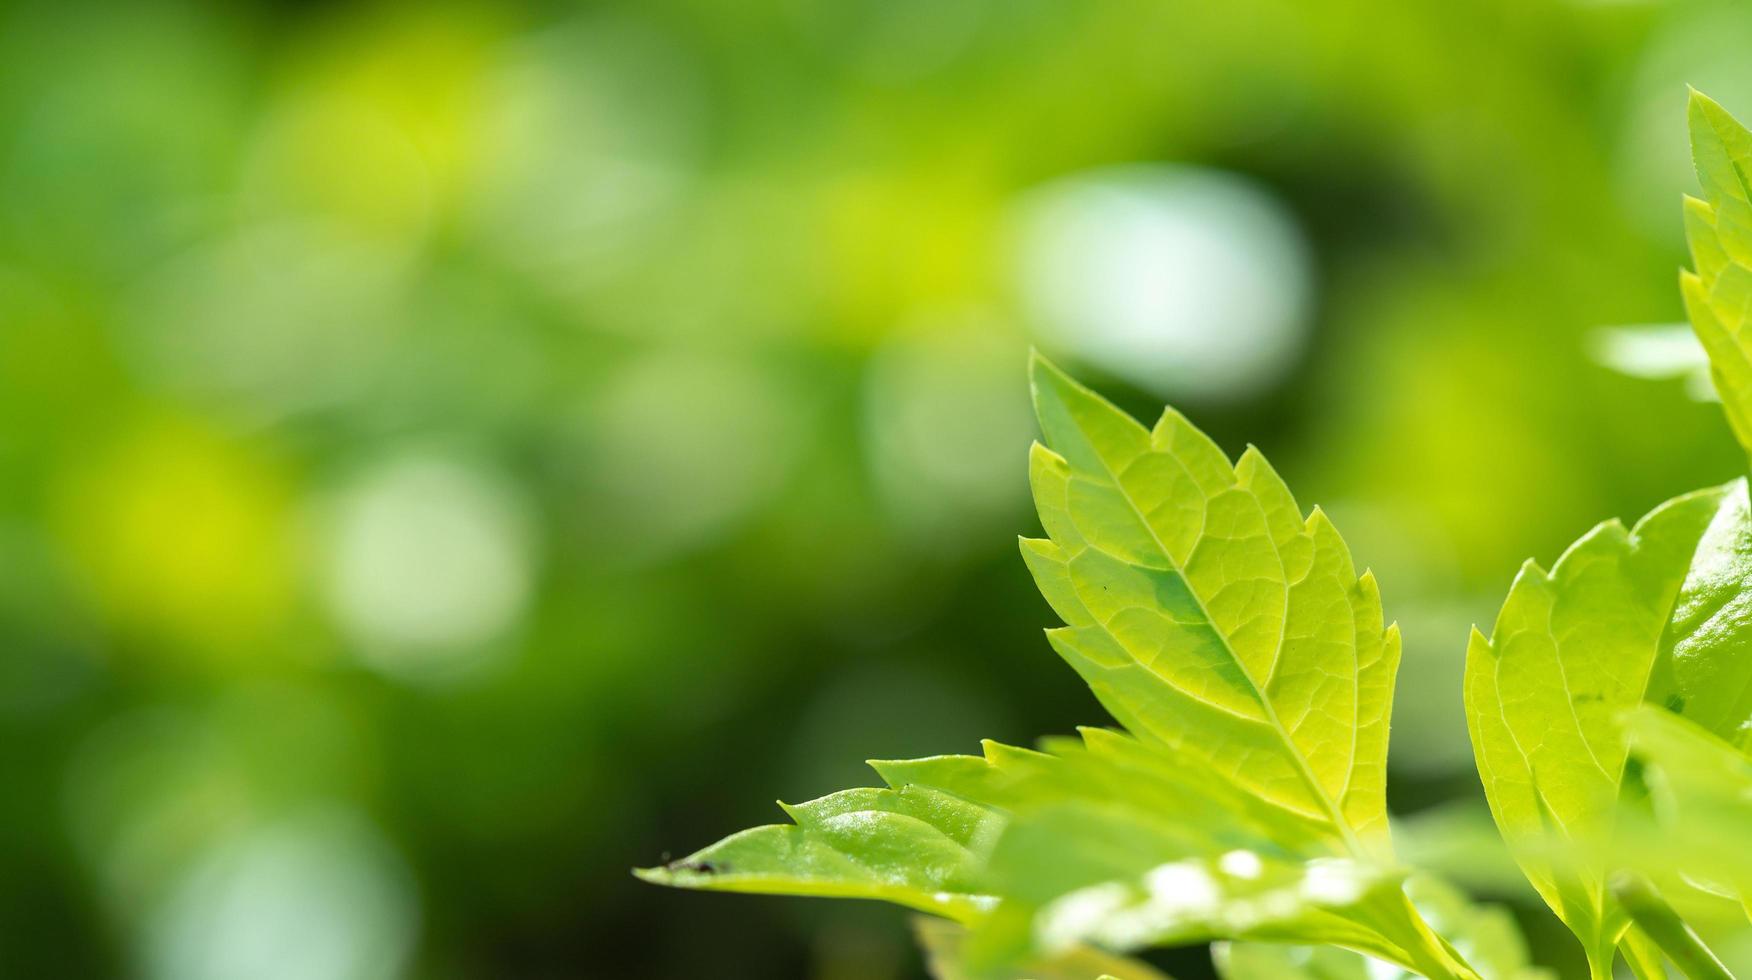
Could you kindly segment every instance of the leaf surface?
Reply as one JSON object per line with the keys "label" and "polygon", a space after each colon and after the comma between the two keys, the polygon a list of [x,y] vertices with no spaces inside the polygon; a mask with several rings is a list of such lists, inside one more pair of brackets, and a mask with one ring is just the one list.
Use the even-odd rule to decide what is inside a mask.
{"label": "leaf surface", "polygon": [[1752,196],[1747,189],[1752,186],[1752,136],[1716,102],[1693,90],[1687,108],[1694,163],[1705,197],[1685,199],[1685,225],[1696,271],[1681,274],[1681,288],[1692,324],[1710,359],[1711,374],[1731,426],[1742,446],[1752,451],[1752,324]]}
{"label": "leaf surface", "polygon": [[880,899],[965,922],[996,903],[993,897],[981,894],[971,885],[1003,823],[1003,816],[990,808],[929,788],[910,786],[897,790],[851,789],[800,805],[783,807],[796,823],[751,828],[668,865],[636,872],[642,879],[659,884],[707,890]]}
{"label": "leaf surface", "polygon": [[1475,630],[1467,654],[1464,694],[1469,727],[1479,772],[1495,819],[1532,884],[1582,942],[1597,970],[1609,963],[1625,922],[1606,895],[1606,866],[1554,860],[1549,839],[1592,842],[1607,834],[1625,779],[1626,745],[1619,719],[1625,712],[1671,686],[1670,670],[1663,666],[1675,644],[1691,634],[1672,625],[1701,542],[1719,513],[1734,510],[1744,483],[1689,494],[1664,504],[1628,532],[1616,520],[1602,524],[1574,544],[1548,572],[1529,561],[1516,578],[1489,639]]}
{"label": "leaf surface", "polygon": [[[1715,102],[1694,91],[1688,105],[1693,154],[1705,198],[1685,201],[1686,229],[1696,271],[1681,274],[1681,286],[1693,327],[1709,355],[1712,375],[1730,424],[1743,447],[1752,453],[1752,204],[1747,190],[1752,169],[1752,135]],[[1675,706],[1687,717],[1744,748],[1752,737],[1752,656],[1740,655],[1740,640],[1752,632],[1752,525],[1741,493],[1733,510],[1724,510],[1701,543],[1674,626],[1685,637],[1673,647],[1674,686],[1683,702]]]}
{"label": "leaf surface", "polygon": [[1323,824],[1345,853],[1385,853],[1384,785],[1387,725],[1400,646],[1396,628],[1383,629],[1379,595],[1371,575],[1359,578],[1338,532],[1318,509],[1304,517],[1284,483],[1252,448],[1234,466],[1211,441],[1170,408],[1150,431],[1037,357],[1033,371],[1035,401],[1046,443],[1031,454],[1031,481],[1047,540],[1023,540],[1023,551],[1038,584],[1067,626],[1049,632],[1050,641],[1123,725],[1172,756],[1289,813]]}

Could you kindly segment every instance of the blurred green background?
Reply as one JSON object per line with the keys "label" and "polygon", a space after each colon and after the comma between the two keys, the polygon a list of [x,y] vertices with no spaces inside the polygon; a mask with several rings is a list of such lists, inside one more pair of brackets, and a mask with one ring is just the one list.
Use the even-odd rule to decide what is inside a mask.
{"label": "blurred green background", "polygon": [[[860,759],[970,750],[981,735],[1019,742],[1106,718],[1037,632],[1052,621],[1015,554],[1014,535],[1037,528],[1027,500],[1025,349],[1036,344],[1142,415],[1173,401],[1233,452],[1258,443],[1302,497],[1331,511],[1407,636],[1393,742],[1393,804],[1408,815],[1477,801],[1457,682],[1468,625],[1488,622],[1522,559],[1548,560],[1595,522],[1737,474],[1742,464],[1719,413],[1662,373],[1666,344],[1601,328],[1678,320],[1685,82],[1752,110],[1752,12],[1738,4],[1643,0],[830,0],[529,3],[16,5],[0,12],[0,976],[176,978],[816,977],[855,980],[920,976],[901,912],[852,904],[677,894],[637,884],[626,871],[781,815],[772,804],[872,781]],[[1567,964],[1574,944],[1527,906],[1543,960]],[[1163,960],[1197,977],[1196,953]]]}

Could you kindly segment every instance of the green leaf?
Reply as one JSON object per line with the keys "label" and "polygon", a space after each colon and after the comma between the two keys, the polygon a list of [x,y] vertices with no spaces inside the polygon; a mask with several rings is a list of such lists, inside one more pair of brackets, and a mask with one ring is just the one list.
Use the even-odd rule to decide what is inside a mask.
{"label": "green leaf", "polygon": [[1023,540],[1023,552],[1043,593],[1068,625],[1048,633],[1053,645],[1125,727],[1182,763],[1242,788],[1255,798],[1325,827],[1343,854],[1386,854],[1384,789],[1387,724],[1400,647],[1396,628],[1383,629],[1379,595],[1371,576],[1358,577],[1343,541],[1318,508],[1305,519],[1287,488],[1258,452],[1250,448],[1234,467],[1211,441],[1170,408],[1151,431],[1037,357],[1033,369],[1035,403],[1047,444],[1032,453],[1030,477],[1047,540]]}
{"label": "green leaf", "polygon": [[[1695,331],[1710,357],[1712,375],[1730,422],[1743,447],[1752,451],[1752,202],[1748,198],[1748,174],[1752,172],[1752,135],[1715,103],[1694,90],[1689,107],[1693,153],[1706,200],[1686,199],[1686,229],[1697,271],[1682,275],[1682,289]],[[1730,641],[1752,630],[1752,589],[1746,588],[1752,566],[1752,526],[1741,494],[1734,513],[1723,512],[1699,547],[1698,558],[1676,619],[1685,618],[1694,642],[1674,649],[1675,685],[1683,702],[1676,706],[1688,717],[1742,747],[1752,739],[1752,658],[1731,655]]]}
{"label": "green leaf", "polygon": [[1637,978],[1664,977],[1663,958],[1672,962],[1688,980],[1733,980],[1731,973],[1691,926],[1674,909],[1646,877],[1633,871],[1614,872],[1611,888],[1616,899],[1626,910],[1634,925],[1631,936],[1634,941],[1625,943],[1626,959]]}
{"label": "green leaf", "polygon": [[955,757],[875,764],[892,785],[931,785],[998,803],[1011,816],[988,860],[986,883],[1005,900],[990,918],[975,927],[969,968],[999,975],[1029,955],[1091,945],[1120,950],[1238,936],[1345,944],[1449,977],[1459,969],[1416,919],[1397,887],[1402,872],[1371,860],[1335,857],[1319,827],[1240,793],[1232,784],[1174,763],[1159,748],[1120,733],[1086,728],[1082,740],[1048,739],[1039,754],[988,743],[985,758]]}
{"label": "green leaf", "polygon": [[1625,711],[1651,698],[1682,700],[1699,679],[1673,666],[1679,649],[1706,660],[1720,655],[1723,638],[1712,631],[1713,587],[1702,583],[1714,574],[1707,561],[1720,524],[1744,524],[1744,482],[1682,496],[1657,508],[1628,533],[1616,520],[1603,523],[1573,545],[1548,572],[1528,561],[1513,584],[1489,640],[1475,630],[1466,658],[1465,703],[1476,760],[1494,818],[1534,887],[1581,940],[1596,970],[1607,969],[1626,920],[1606,895],[1606,868],[1599,864],[1560,862],[1551,857],[1548,836],[1589,843],[1607,835],[1625,779],[1627,748],[1619,720]]}
{"label": "green leaf", "polygon": [[897,790],[853,789],[796,806],[781,805],[796,823],[752,828],[665,866],[635,871],[640,878],[658,884],[709,890],[879,899],[967,922],[996,903],[994,898],[978,893],[972,883],[1004,820],[991,809],[933,789],[910,786]]}
{"label": "green leaf", "polygon": [[1690,97],[1688,113],[1693,158],[1706,199],[1685,199],[1685,224],[1696,271],[1681,274],[1681,289],[1693,327],[1710,358],[1712,376],[1731,426],[1743,447],[1752,450],[1752,315],[1752,203],[1748,193],[1752,171],[1752,136],[1718,104],[1694,90]]}
{"label": "green leaf", "polygon": [[1633,923],[1620,942],[1620,953],[1635,980],[1666,980],[1666,972],[1660,948],[1635,924],[1633,915]]}
{"label": "green leaf", "polygon": [[[1086,946],[1121,950],[1234,936],[1343,943],[1404,964],[1423,962],[1439,976],[1455,975],[1396,891],[1400,873],[1372,862],[1330,857],[1308,859],[1329,846],[1315,829],[1247,798],[1224,781],[1196,778],[1151,747],[1123,733],[1087,728],[1080,739],[1047,739],[1041,753],[987,742],[985,754],[873,763],[892,788],[844,792],[789,809],[797,826],[756,828],[642,876],[659,883],[710,889],[883,899],[956,919],[975,927],[957,968],[970,975],[1005,976],[1029,962],[1052,961]],[[1097,902],[1109,913],[1092,920],[1086,913]]]}

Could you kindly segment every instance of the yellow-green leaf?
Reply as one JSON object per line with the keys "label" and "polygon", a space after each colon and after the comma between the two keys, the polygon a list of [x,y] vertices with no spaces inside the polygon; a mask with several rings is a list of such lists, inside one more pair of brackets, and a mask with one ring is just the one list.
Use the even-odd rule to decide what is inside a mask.
{"label": "yellow-green leaf", "polygon": [[1466,656],[1465,701],[1475,756],[1493,815],[1532,884],[1583,943],[1597,971],[1608,967],[1626,921],[1605,891],[1608,868],[1598,863],[1553,860],[1551,838],[1590,843],[1607,836],[1625,779],[1627,748],[1619,718],[1647,698],[1682,698],[1675,688],[1671,651],[1680,644],[1713,642],[1692,616],[1680,616],[1700,547],[1721,514],[1743,509],[1743,482],[1682,496],[1659,507],[1629,532],[1617,521],[1603,523],[1570,547],[1549,572],[1529,561],[1514,582],[1489,638],[1475,630]]}
{"label": "yellow-green leaf", "polygon": [[1386,734],[1399,647],[1396,629],[1382,627],[1380,599],[1372,577],[1358,576],[1338,532],[1317,508],[1305,518],[1285,485],[1257,450],[1249,449],[1234,466],[1211,441],[1170,408],[1150,431],[1037,357],[1033,371],[1035,400],[1046,443],[1032,454],[1030,475],[1047,540],[1022,542],[1025,555],[1041,589],[1067,625],[1048,634],[1054,646],[1128,729],[1179,759],[1282,809],[1324,823],[1344,853],[1384,853]]}

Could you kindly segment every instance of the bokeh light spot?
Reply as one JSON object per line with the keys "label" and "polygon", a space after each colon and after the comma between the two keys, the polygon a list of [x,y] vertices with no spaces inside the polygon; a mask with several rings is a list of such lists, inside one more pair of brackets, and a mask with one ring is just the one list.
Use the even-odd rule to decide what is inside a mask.
{"label": "bokeh light spot", "polygon": [[291,222],[252,227],[187,253],[157,269],[136,291],[119,334],[132,366],[145,380],[219,402],[238,416],[258,423],[343,404],[367,391],[397,336],[408,271],[400,254],[329,225]]}
{"label": "bokeh light spot", "polygon": [[509,47],[489,74],[480,173],[472,206],[484,240],[560,294],[571,294],[601,283],[641,259],[692,183],[705,119],[694,68],[659,30],[622,15],[598,15],[530,36]]}
{"label": "bokeh light spot", "polygon": [[436,452],[408,451],[363,469],[340,493],[330,520],[324,592],[329,608],[368,666],[401,678],[438,678],[482,663],[498,640],[518,623],[528,602],[534,574],[533,539],[526,506],[508,481],[479,464]]}
{"label": "bokeh light spot", "polygon": [[404,866],[380,835],[360,816],[345,810],[318,810],[272,823],[212,849],[188,873],[169,900],[145,925],[147,975],[166,980],[307,980],[386,980],[401,974],[418,929],[418,901]]}
{"label": "bokeh light spot", "polygon": [[1282,379],[1306,341],[1312,275],[1307,249],[1295,220],[1274,197],[1254,183],[1224,172],[1180,167],[1139,165],[1097,170],[1062,179],[1024,196],[1017,206],[1016,274],[1025,311],[1044,346],[1063,351],[1163,396],[1224,400],[1242,399]]}
{"label": "bokeh light spot", "polygon": [[599,502],[591,514],[604,547],[625,558],[651,559],[700,544],[726,529],[781,488],[793,464],[806,425],[788,387],[757,364],[744,360],[659,350],[630,362],[587,405],[583,431],[590,482]]}

